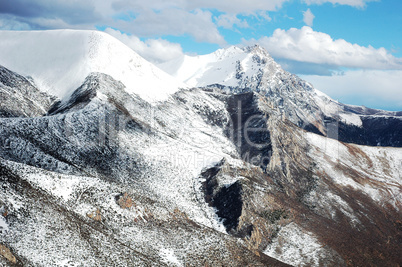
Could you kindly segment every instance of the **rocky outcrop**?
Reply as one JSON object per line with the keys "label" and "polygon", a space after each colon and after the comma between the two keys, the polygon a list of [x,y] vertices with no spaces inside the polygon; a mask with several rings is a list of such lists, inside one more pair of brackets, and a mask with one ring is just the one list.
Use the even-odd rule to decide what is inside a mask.
{"label": "rocky outcrop", "polygon": [[33,81],[14,72],[0,65],[0,117],[35,117],[44,115],[56,100],[56,97],[47,94],[37,89]]}

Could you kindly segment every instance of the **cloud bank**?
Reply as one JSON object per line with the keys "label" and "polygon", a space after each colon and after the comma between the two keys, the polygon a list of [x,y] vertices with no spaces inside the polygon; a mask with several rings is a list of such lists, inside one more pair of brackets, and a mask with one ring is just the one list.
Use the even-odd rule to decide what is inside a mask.
{"label": "cloud bank", "polygon": [[402,96],[401,92],[402,76],[402,71],[398,70],[390,71],[368,70],[357,70],[355,71],[349,71],[341,74],[330,76],[306,75],[300,76],[304,79],[310,82],[319,90],[344,103],[364,105],[370,107],[398,111],[402,111]]}
{"label": "cloud bank", "polygon": [[141,41],[137,36],[129,35],[120,32],[120,31],[108,28],[104,31],[116,38],[129,47],[135,51],[140,55],[152,63],[157,64],[175,59],[183,55],[182,47],[176,43],[172,43],[162,39],[148,39],[145,41]]}
{"label": "cloud bank", "polygon": [[[285,3],[291,0],[272,0],[268,1],[250,0],[245,3],[243,0],[157,0],[153,1],[133,0],[105,0],[101,1],[89,0],[85,1],[81,0],[1,0],[0,5],[0,27],[4,29],[22,29],[26,30],[67,28],[94,29],[98,26],[113,27],[137,36],[148,37],[167,35],[181,35],[186,34],[194,37],[196,41],[214,43],[221,45],[225,44],[224,38],[219,32],[218,27],[230,29],[235,25],[241,28],[245,28],[249,26],[245,20],[240,20],[237,15],[242,15],[255,17],[267,22],[272,21],[267,12],[280,10]],[[310,5],[328,2],[335,4],[348,5],[362,8],[369,0],[301,0]],[[309,9],[304,14],[304,22],[311,27],[314,17]],[[211,12],[213,10],[222,13],[218,17],[214,17]]]}
{"label": "cloud bank", "polygon": [[305,26],[300,29],[292,28],[288,30],[276,29],[272,36],[262,38],[258,40],[244,40],[243,43],[246,44],[258,43],[267,49],[273,57],[280,59],[284,59],[293,61],[327,65],[327,66],[370,69],[402,69],[402,59],[395,57],[384,48],[380,48],[376,49],[371,46],[366,47],[350,43],[342,39],[333,40],[330,35],[325,33],[314,31],[311,27]]}
{"label": "cloud bank", "polygon": [[362,8],[366,6],[366,3],[376,1],[380,1],[378,0],[304,0],[305,3],[309,5],[316,4],[332,3],[333,4],[345,5]]}

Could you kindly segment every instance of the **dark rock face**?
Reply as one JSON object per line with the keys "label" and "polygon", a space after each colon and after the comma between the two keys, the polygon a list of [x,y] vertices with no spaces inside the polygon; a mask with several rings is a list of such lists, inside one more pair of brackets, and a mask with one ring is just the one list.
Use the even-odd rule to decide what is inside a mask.
{"label": "dark rock face", "polygon": [[363,127],[366,141],[364,145],[379,146],[383,146],[402,147],[402,117],[369,117],[371,116],[363,117],[362,115]]}
{"label": "dark rock face", "polygon": [[349,112],[360,115],[375,115],[398,116],[402,116],[402,111],[389,111],[374,109],[369,108],[362,106],[353,106],[345,104],[341,104],[343,110]]}
{"label": "dark rock face", "polygon": [[97,81],[98,80],[93,80],[87,79],[87,81],[81,86],[76,90],[73,93],[67,103],[63,103],[60,101],[56,102],[50,109],[48,112],[48,115],[53,115],[58,113],[62,113],[73,108],[78,109],[83,107],[91,101],[96,95],[96,89],[99,85]]}
{"label": "dark rock face", "polygon": [[241,200],[242,192],[242,188],[240,182],[236,182],[228,187],[222,187],[213,198],[213,205],[217,210],[217,215],[223,219],[223,223],[227,230],[229,232],[236,229],[239,223],[239,217],[241,216],[242,208],[242,198]]}
{"label": "dark rock face", "polygon": [[[204,193],[205,200],[208,204],[216,209],[216,213],[222,221],[227,231],[237,236],[240,234],[237,230],[239,222],[239,217],[241,216],[243,205],[242,196],[243,192],[241,183],[237,181],[230,185],[222,185],[219,180],[219,176],[222,171],[221,169],[224,162],[222,161],[217,165],[202,172],[201,177],[205,178],[205,182],[202,183],[202,189]],[[251,232],[249,228],[248,233]]]}
{"label": "dark rock face", "polygon": [[230,96],[227,100],[227,109],[230,115],[230,123],[226,131],[227,135],[233,142],[236,146],[243,160],[265,169],[269,162],[272,150],[269,132],[267,126],[268,115],[263,113],[258,107],[257,96],[252,91],[247,93],[239,94]]}
{"label": "dark rock face", "polygon": [[380,116],[365,116],[361,116],[362,126],[350,125],[342,122],[338,122],[331,118],[326,118],[326,121],[331,122],[337,128],[333,129],[338,133],[334,136],[327,136],[343,142],[372,146],[379,146],[402,147],[402,117]]}

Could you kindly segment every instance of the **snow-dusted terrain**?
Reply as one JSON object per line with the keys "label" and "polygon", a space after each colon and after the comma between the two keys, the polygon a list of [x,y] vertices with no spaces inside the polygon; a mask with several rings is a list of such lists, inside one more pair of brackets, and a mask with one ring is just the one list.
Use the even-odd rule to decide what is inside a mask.
{"label": "snow-dusted terrain", "polygon": [[[395,265],[400,263],[402,163],[400,114],[345,105],[334,101],[296,76],[286,72],[260,47],[222,49],[210,55],[181,58],[160,67],[171,74],[165,73],[104,32],[61,30],[35,32],[0,32],[0,93],[2,97],[0,123],[0,265],[45,266],[285,266],[344,266]],[[364,146],[355,144],[388,144],[396,147]]]}

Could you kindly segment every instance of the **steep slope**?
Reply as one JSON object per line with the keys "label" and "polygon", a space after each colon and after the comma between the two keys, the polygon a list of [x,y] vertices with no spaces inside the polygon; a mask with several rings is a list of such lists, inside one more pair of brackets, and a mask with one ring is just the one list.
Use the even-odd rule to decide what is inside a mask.
{"label": "steep slope", "polygon": [[[229,93],[258,92],[267,97],[267,101],[269,101],[272,108],[279,109],[290,120],[297,125],[309,128],[318,133],[326,134],[322,111],[315,101],[314,97],[315,95],[313,87],[309,84],[296,76],[286,72],[276,63],[264,49],[259,46],[242,48],[234,47],[219,50],[209,55],[194,57],[185,56],[182,62],[174,62],[159,66],[178,78],[182,78],[184,82],[189,82],[191,86],[210,87],[216,87]],[[189,71],[195,69],[195,73],[191,74]]]}
{"label": "steep slope", "polygon": [[49,109],[57,99],[45,93],[36,88],[34,83],[26,78],[16,73],[15,73],[0,65],[0,117],[17,117],[21,116],[26,117],[32,117],[46,114]]}
{"label": "steep slope", "polygon": [[[226,158],[236,157],[236,150],[217,125],[227,124],[220,119],[227,119],[223,103],[199,90],[178,92],[168,101],[153,106],[142,99],[127,93],[123,84],[104,74],[93,73],[86,79],[84,84],[74,92],[65,106],[54,110],[54,115],[37,118],[0,120],[1,165],[1,179],[4,190],[0,205],[8,210],[5,216],[9,231],[0,237],[20,263],[27,264],[59,265],[66,263],[107,265],[113,262],[125,265],[162,264],[173,265],[218,265],[227,264],[240,267],[245,264],[286,266],[265,255],[258,256],[234,237],[224,234],[225,230],[211,207],[202,201],[201,182],[198,177],[203,168]],[[91,92],[85,100],[78,103],[75,97],[83,92]],[[215,111],[218,116],[209,126],[207,116]],[[126,192],[129,202],[118,201]],[[54,249],[62,245],[62,250]]]}
{"label": "steep slope", "polygon": [[53,31],[0,31],[0,64],[24,76],[31,76],[38,88],[61,99],[68,99],[74,90],[80,86],[91,72],[99,72],[107,74],[122,82],[130,94],[134,93],[149,101],[157,101],[165,99],[179,88],[184,86],[150,63],[145,60],[132,50],[116,39],[105,33],[96,31],[55,30]]}
{"label": "steep slope", "polygon": [[211,54],[193,57],[188,56],[160,65],[162,69],[192,86],[218,88],[229,93],[254,92],[264,95],[272,108],[277,109],[285,116],[296,125],[306,130],[343,141],[359,144],[377,146],[377,145],[402,147],[402,116],[401,112],[389,112],[346,105],[335,101],[298,77],[283,70],[264,49],[258,46],[244,48],[232,47],[219,50]]}

